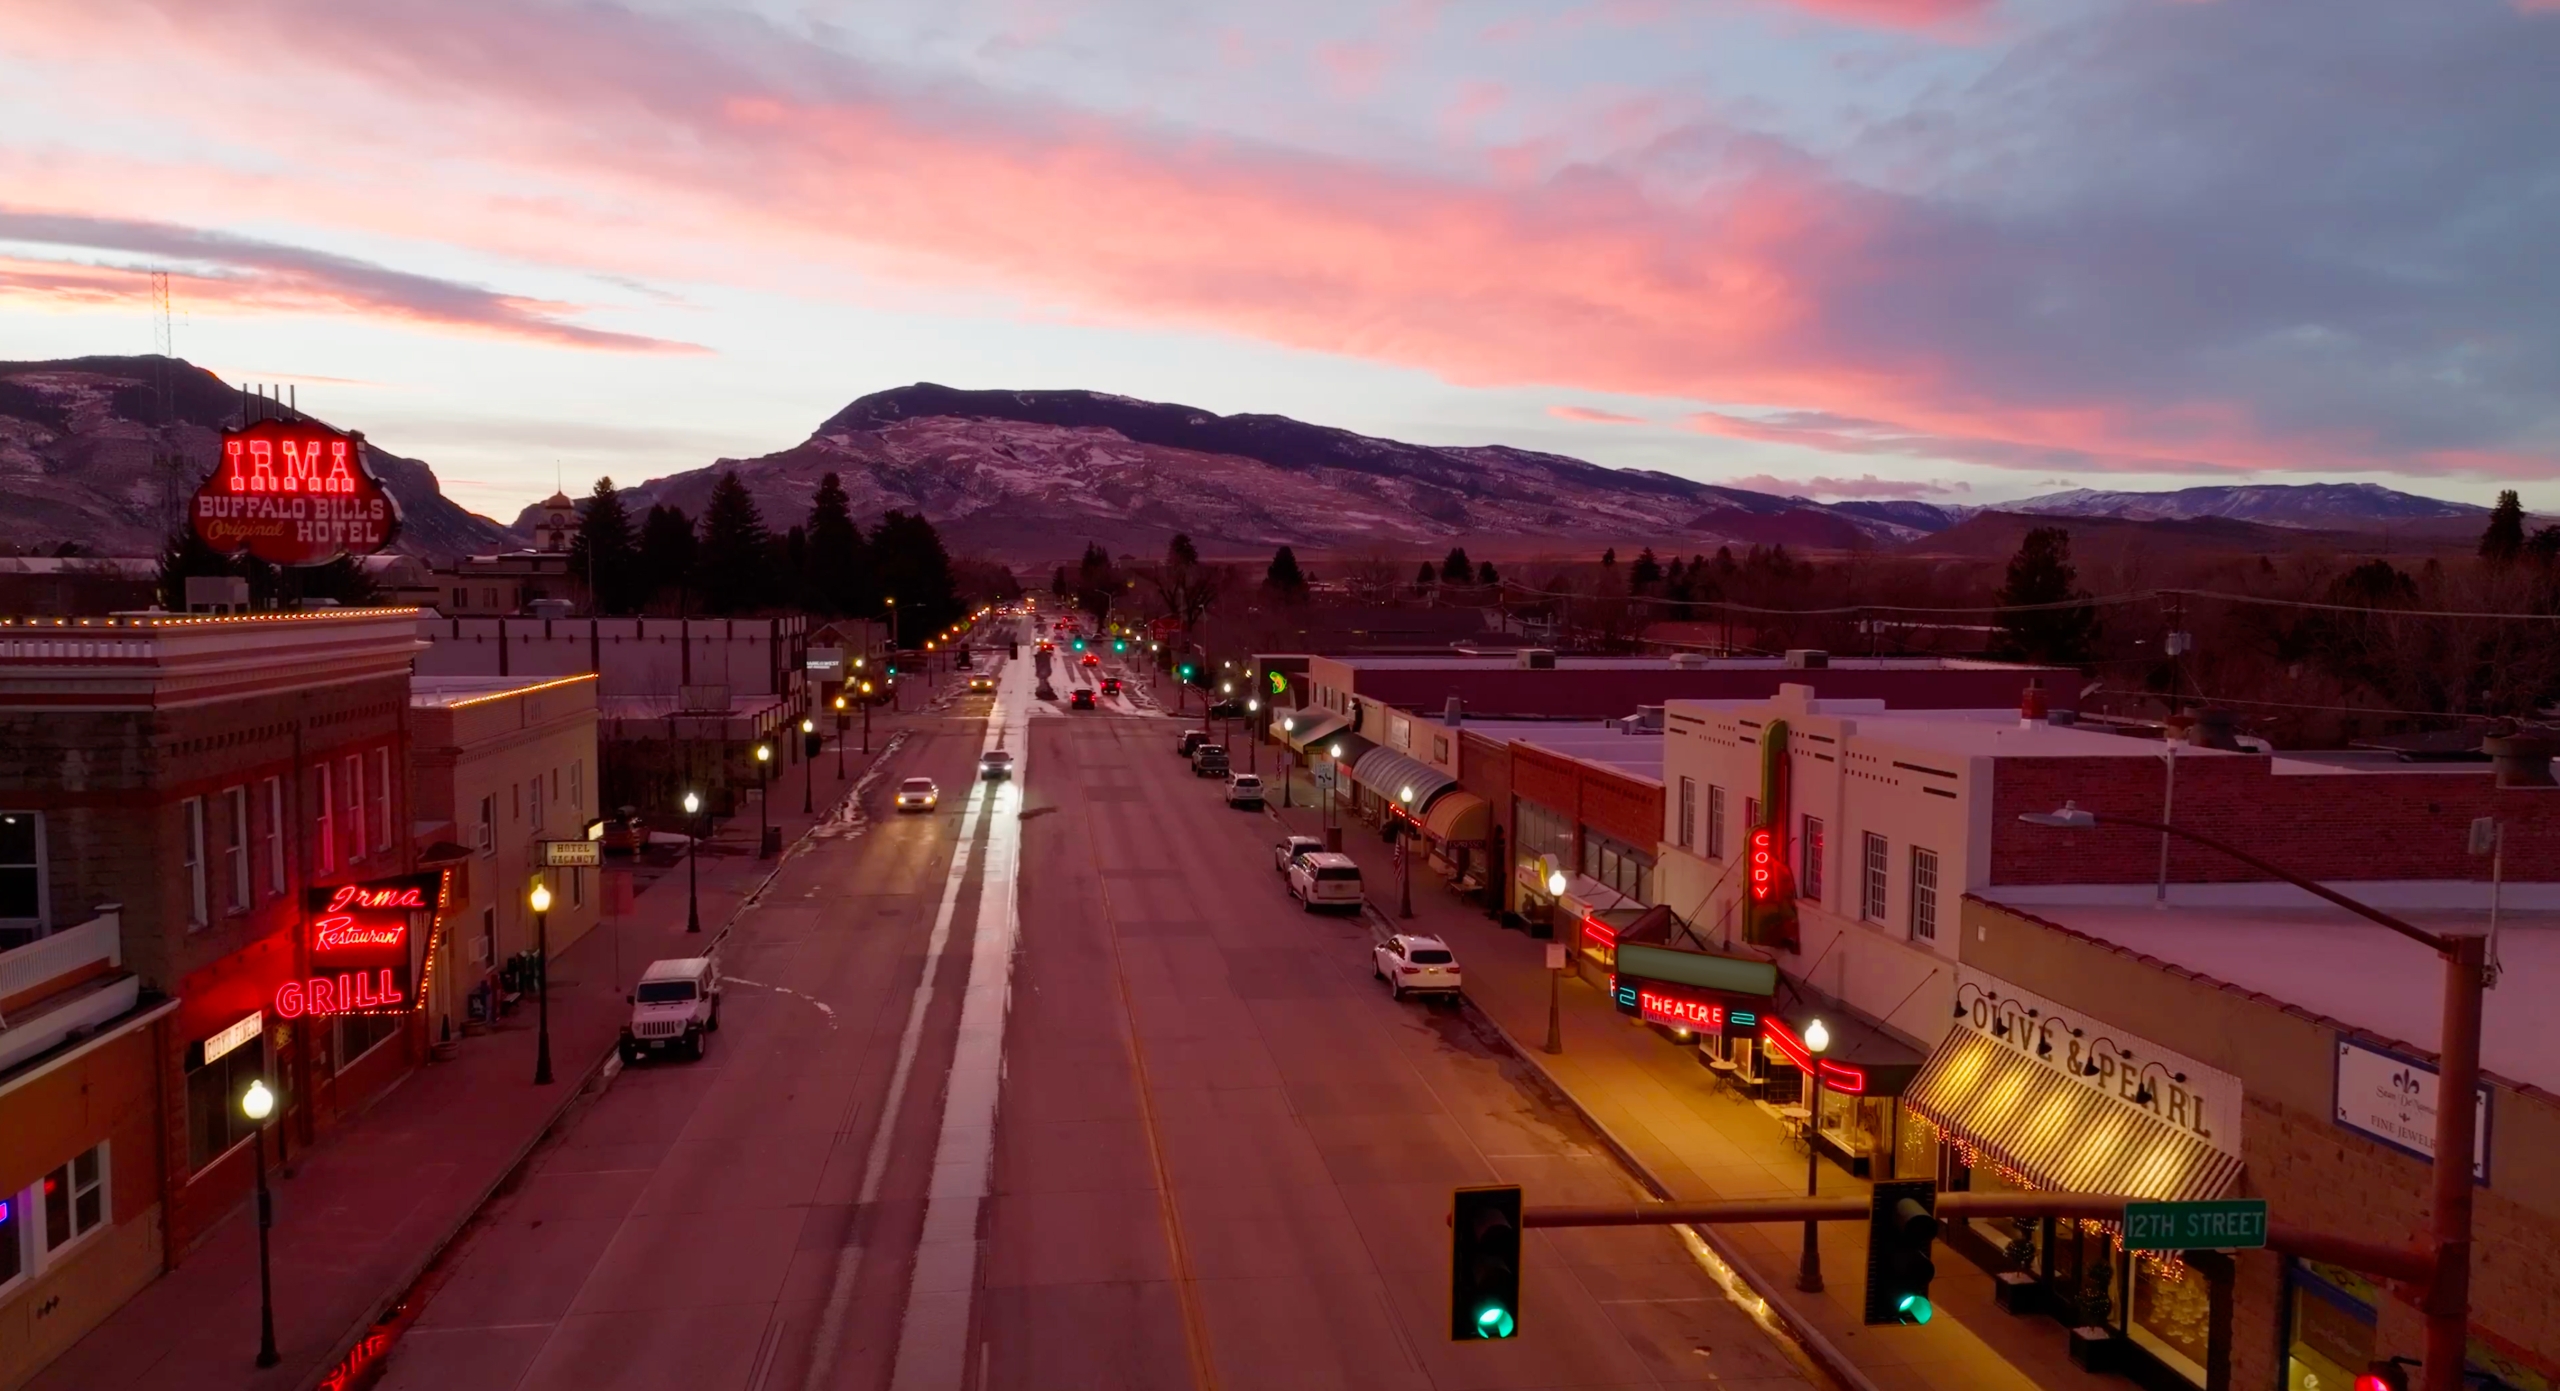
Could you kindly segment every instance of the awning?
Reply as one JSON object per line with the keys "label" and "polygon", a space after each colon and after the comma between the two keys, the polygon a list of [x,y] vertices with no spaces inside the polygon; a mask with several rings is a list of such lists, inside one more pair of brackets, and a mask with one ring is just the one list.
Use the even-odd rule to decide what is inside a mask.
{"label": "awning", "polygon": [[[1318,761],[1336,761],[1345,769],[1353,768],[1377,746],[1361,735],[1338,732],[1313,742],[1309,748],[1311,766]],[[1332,751],[1337,748],[1341,751],[1337,760],[1333,757]]]}
{"label": "awning", "polygon": [[1426,810],[1435,796],[1456,786],[1456,780],[1438,769],[1393,749],[1381,747],[1373,749],[1352,766],[1353,780],[1389,802],[1403,804],[1402,792],[1411,791],[1410,809],[1418,815]]}
{"label": "awning", "polygon": [[1483,799],[1462,790],[1449,790],[1431,804],[1424,823],[1427,837],[1444,844],[1482,842],[1490,835],[1490,807]]}
{"label": "awning", "polygon": [[1905,1103],[1961,1143],[1976,1147],[2042,1190],[2120,1195],[2159,1201],[2208,1199],[2229,1193],[2244,1163],[2158,1118],[2108,1096],[2093,1085],[2014,1052],[1989,1036],[1958,1028],[1938,1047],[1904,1096]]}
{"label": "awning", "polygon": [[1303,751],[1309,742],[1342,729],[1347,722],[1339,713],[1316,707],[1274,712],[1270,729],[1294,750]]}

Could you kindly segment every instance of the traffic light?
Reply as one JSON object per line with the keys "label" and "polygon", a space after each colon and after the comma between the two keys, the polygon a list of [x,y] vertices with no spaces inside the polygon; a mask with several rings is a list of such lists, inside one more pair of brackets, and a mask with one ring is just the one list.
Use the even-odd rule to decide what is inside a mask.
{"label": "traffic light", "polygon": [[1125,639],[1115,639],[1114,644],[1114,649],[1115,653],[1125,653],[1127,650],[1127,643]]}
{"label": "traffic light", "polygon": [[1934,1213],[1936,1190],[1933,1180],[1921,1179],[1877,1182],[1872,1194],[1864,1325],[1905,1325],[1929,1323],[1933,1313],[1928,1291],[1935,1272],[1930,1250],[1941,1227]]}
{"label": "traffic light", "polygon": [[1522,1191],[1517,1185],[1459,1188],[1453,1194],[1451,1336],[1453,1340],[1507,1339],[1516,1336],[1519,1307]]}
{"label": "traffic light", "polygon": [[1073,640],[1073,650],[1079,653],[1083,652],[1086,647],[1085,639],[1079,637]]}
{"label": "traffic light", "polygon": [[2409,1391],[2410,1385],[2405,1358],[2394,1358],[2369,1361],[2364,1371],[2354,1379],[2354,1391]]}
{"label": "traffic light", "polygon": [[1183,663],[1177,671],[1181,680],[1188,681],[1192,678],[1194,669],[1189,663]]}

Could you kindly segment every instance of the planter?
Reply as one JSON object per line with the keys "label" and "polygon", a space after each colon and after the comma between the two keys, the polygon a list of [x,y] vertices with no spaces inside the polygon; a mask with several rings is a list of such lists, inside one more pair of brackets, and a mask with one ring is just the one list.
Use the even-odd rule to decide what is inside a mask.
{"label": "planter", "polygon": [[2036,1277],[2027,1271],[2000,1271],[1995,1277],[1995,1302],[1999,1308],[2012,1315],[2028,1315],[2041,1312],[2043,1303],[2041,1286]]}
{"label": "planter", "polygon": [[2118,1343],[2112,1330],[2103,1327],[2081,1326],[2070,1330],[2070,1359],[2073,1365],[2092,1373],[2110,1373],[2118,1370]]}
{"label": "planter", "polygon": [[[458,1054],[458,1040],[447,1039],[430,1044],[430,1058],[436,1062],[449,1062]],[[466,1025],[465,1033],[470,1032]]]}

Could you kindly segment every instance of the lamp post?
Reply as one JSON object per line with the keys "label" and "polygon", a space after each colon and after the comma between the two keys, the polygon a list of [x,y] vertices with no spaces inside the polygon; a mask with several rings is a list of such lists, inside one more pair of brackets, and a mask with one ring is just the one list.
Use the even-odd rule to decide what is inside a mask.
{"label": "lamp post", "polygon": [[534,1079],[535,1085],[549,1085],[554,1081],[548,1025],[548,992],[547,913],[553,898],[546,884],[537,879],[528,899],[535,916],[537,939],[538,1022],[536,1066]]}
{"label": "lamp post", "polygon": [[242,1113],[253,1125],[253,1140],[261,1309],[260,1345],[254,1364],[261,1368],[274,1367],[280,1361],[274,1329],[269,1233],[272,1225],[272,1204],[266,1176],[264,1137],[267,1121],[274,1109],[274,1095],[262,1079],[253,1079],[239,1101]]}
{"label": "lamp post", "polygon": [[[1803,1034],[1803,1043],[1809,1055],[1809,1064],[1804,1073],[1805,1137],[1808,1154],[1807,1197],[1817,1197],[1819,1156],[1815,1140],[1818,1123],[1819,1061],[1831,1041],[1828,1027],[1817,1017],[1808,1024]],[[1818,1242],[1818,1222],[1808,1219],[1804,1224],[1802,1253],[1796,1287],[1803,1292],[1820,1292],[1824,1289]]]}
{"label": "lamp post", "polygon": [[836,714],[836,729],[839,759],[838,775],[840,782],[846,777],[845,760],[845,751],[843,747],[843,735],[847,730],[847,703],[845,697],[840,694],[834,698],[833,703]]}
{"label": "lamp post", "polygon": [[[1338,766],[1343,750],[1338,740],[1328,745],[1329,768],[1333,770],[1334,776],[1338,777]],[[1337,798],[1328,794],[1325,798],[1325,826],[1330,831],[1336,824],[1335,805]]]}
{"label": "lamp post", "polygon": [[1551,936],[1554,928],[1554,920],[1558,903],[1569,886],[1569,876],[1559,867],[1550,870],[1544,881],[1550,900],[1547,910]]}
{"label": "lamp post", "polygon": [[[1294,786],[1293,767],[1286,753],[1279,756],[1284,795],[1284,808],[1293,808],[1293,790]],[[1294,732],[1294,716],[1285,716],[1281,722],[1284,738],[1289,734]]]}
{"label": "lamp post", "polygon": [[871,718],[873,683],[866,678],[861,684],[862,704],[862,751],[867,757],[869,753],[869,744],[868,737]]}
{"label": "lamp post", "polygon": [[2422,1391],[2462,1391],[2472,1246],[2476,1114],[2483,993],[2487,983],[2485,937],[2430,933],[2395,916],[2271,864],[2215,838],[2164,823],[2086,811],[2067,801],[2058,812],[2021,814],[2020,820],[2032,825],[2076,829],[2111,827],[2170,835],[2216,851],[2430,948],[2444,964],[2438,1088],[2433,1153],[2433,1186],[2427,1260],[2433,1269],[2420,1306],[2426,1317]]}
{"label": "lamp post", "polygon": [[891,649],[893,653],[899,647],[897,633],[898,619],[896,606],[897,602],[894,596],[888,596],[883,599],[887,608],[891,630]]}
{"label": "lamp post", "polygon": [[1395,822],[1398,834],[1396,850],[1400,890],[1399,917],[1408,919],[1414,916],[1411,904],[1411,859],[1410,846],[1416,834],[1416,827],[1410,822],[1414,793],[1410,785],[1399,788],[1399,802],[1404,815]]}
{"label": "lamp post", "polygon": [[687,791],[682,803],[688,817],[694,819],[693,834],[689,841],[687,853],[688,873],[688,933],[699,934],[701,930],[698,902],[698,850],[703,834],[703,826],[700,814],[704,805],[698,792]]}
{"label": "lamp post", "polygon": [[[1221,716],[1219,722],[1222,749],[1228,749],[1231,753],[1230,738],[1232,722],[1231,716]],[[1230,708],[1233,688],[1232,682],[1222,682],[1220,688],[1220,697],[1219,708]]]}
{"label": "lamp post", "polygon": [[1262,733],[1258,717],[1260,706],[1259,698],[1249,698],[1247,704],[1249,739],[1249,771],[1258,775],[1258,748],[1262,740]]}
{"label": "lamp post", "polygon": [[765,844],[770,840],[769,799],[768,793],[772,751],[770,742],[760,742],[754,750],[759,772],[759,802],[760,824],[759,858],[763,858],[766,853]]}
{"label": "lamp post", "polygon": [[1567,966],[1569,948],[1564,944],[1550,941],[1546,946],[1548,973],[1550,980],[1550,1002],[1547,1036],[1544,1045],[1544,1051],[1551,1054],[1562,1054],[1560,1002],[1560,983]]}
{"label": "lamp post", "polygon": [[804,716],[800,724],[803,747],[801,751],[804,770],[804,815],[813,814],[814,758],[808,756],[807,743],[815,731],[814,720]]}

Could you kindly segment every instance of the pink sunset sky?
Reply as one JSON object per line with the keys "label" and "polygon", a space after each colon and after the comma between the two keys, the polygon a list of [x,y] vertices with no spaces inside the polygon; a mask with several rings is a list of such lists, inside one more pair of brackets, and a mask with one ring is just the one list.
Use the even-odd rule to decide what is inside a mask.
{"label": "pink sunset sky", "polygon": [[306,405],[436,467],[458,501],[505,518],[562,479],[637,479],[788,446],[852,396],[919,379],[963,387],[1084,387],[1449,444],[1505,443],[1812,496],[1989,501],[2055,489],[2360,478],[2474,501],[2560,473],[2560,9],[2512,0],[1324,0],[1264,8],[1174,0],[552,1],[548,0],[16,0],[0,33],[0,359],[151,351],[150,272],[171,275],[177,353],[235,380],[295,383]]}

